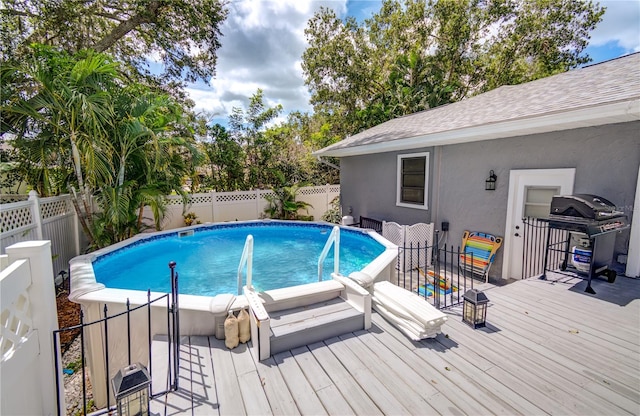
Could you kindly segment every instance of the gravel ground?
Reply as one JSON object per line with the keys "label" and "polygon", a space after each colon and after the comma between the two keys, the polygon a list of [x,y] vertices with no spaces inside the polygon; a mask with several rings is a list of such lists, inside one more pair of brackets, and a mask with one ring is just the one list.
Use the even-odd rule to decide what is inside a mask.
{"label": "gravel ground", "polygon": [[[73,415],[82,414],[83,391],[82,380],[82,371],[79,365],[81,352],[80,337],[76,337],[62,357],[63,367],[65,369],[72,367],[79,367],[71,374],[64,374],[65,402],[67,415]],[[88,370],[85,371],[86,389],[86,395],[87,403],[92,403],[92,389],[89,377]],[[92,406],[87,408],[87,412],[98,410]]]}

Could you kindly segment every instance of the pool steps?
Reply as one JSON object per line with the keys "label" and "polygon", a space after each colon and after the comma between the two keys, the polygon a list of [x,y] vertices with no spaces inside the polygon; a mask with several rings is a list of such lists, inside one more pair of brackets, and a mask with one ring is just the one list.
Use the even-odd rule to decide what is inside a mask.
{"label": "pool steps", "polygon": [[336,276],[330,280],[304,285],[266,291],[259,293],[245,286],[243,290],[249,304],[251,321],[252,345],[259,360],[267,359],[273,354],[354,331],[371,328],[371,295],[358,285],[340,276]]}
{"label": "pool steps", "polygon": [[270,314],[271,331],[270,338],[270,353],[275,354],[301,346],[325,340],[332,337],[363,329],[364,325],[364,313],[358,311],[342,298],[338,297],[327,301],[320,302],[310,305],[280,311]]}

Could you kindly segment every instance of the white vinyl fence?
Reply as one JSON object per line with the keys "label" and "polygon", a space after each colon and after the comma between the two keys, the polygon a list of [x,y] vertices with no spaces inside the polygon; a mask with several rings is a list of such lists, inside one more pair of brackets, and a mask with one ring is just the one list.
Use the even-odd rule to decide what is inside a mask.
{"label": "white vinyl fence", "polygon": [[[55,289],[52,279],[51,245],[49,241],[28,241],[18,243],[6,248],[7,255],[0,256],[0,305],[2,321],[0,328],[0,375],[1,379],[0,400],[0,415],[55,415],[57,399],[55,391],[55,377],[61,377],[61,371],[56,375],[54,367],[54,352],[52,336],[53,331],[58,329],[56,307]],[[64,397],[60,397],[64,409]]]}
{"label": "white vinyl fence", "polygon": [[[264,211],[268,204],[265,196],[274,194],[271,190],[253,190],[251,191],[198,193],[189,195],[187,204],[183,206],[183,199],[179,196],[169,196],[166,215],[162,225],[163,230],[185,227],[183,213],[194,212],[198,221],[202,223],[251,220],[265,218]],[[326,185],[300,188],[296,199],[311,204],[308,211],[302,210],[298,214],[313,216],[314,220],[320,220],[322,216],[330,207],[331,202],[340,192],[340,185]],[[150,220],[153,216],[151,210],[147,207],[143,213],[147,224],[151,224]]]}
{"label": "white vinyl fence", "polygon": [[[80,254],[85,247],[86,239],[78,222],[70,195],[65,195],[40,199],[35,191],[31,191],[28,197],[21,195],[0,195],[0,254],[4,254],[6,247],[19,242],[34,240],[50,240],[53,260],[53,271],[56,275],[62,271],[68,271],[68,263],[70,259]],[[194,212],[201,223],[250,220],[265,218],[264,211],[268,203],[264,197],[273,193],[269,190],[254,190],[252,191],[200,193],[189,195],[187,205],[183,206],[183,199],[179,196],[169,196],[166,216],[162,224],[162,229],[172,229],[185,226],[183,213]],[[320,220],[322,216],[330,207],[330,203],[340,192],[340,185],[327,185],[300,188],[297,199],[311,205],[307,211],[301,209],[300,214],[313,216],[315,220]],[[153,216],[150,209],[146,207],[143,214],[147,224],[151,225]]]}
{"label": "white vinyl fence", "polygon": [[53,272],[56,274],[62,271],[68,271],[68,263],[70,259],[80,254],[81,234],[75,212],[70,195],[65,195],[40,199],[35,191],[31,191],[27,200],[8,203],[4,203],[8,198],[3,195],[2,199],[3,203],[0,207],[0,254],[4,254],[6,247],[19,242],[34,240],[50,240],[53,260]]}

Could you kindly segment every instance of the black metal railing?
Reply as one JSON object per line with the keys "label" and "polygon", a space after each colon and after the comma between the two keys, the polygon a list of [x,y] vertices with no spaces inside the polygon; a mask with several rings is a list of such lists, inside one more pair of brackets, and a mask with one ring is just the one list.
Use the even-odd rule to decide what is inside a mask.
{"label": "black metal railing", "polygon": [[[460,259],[461,250],[452,246],[446,247],[430,246],[425,243],[419,243],[406,245],[398,249],[397,269],[398,273],[398,285],[419,295],[424,298],[438,309],[445,309],[461,304],[463,300],[463,296],[466,291],[473,288],[474,283],[471,271],[462,267]],[[434,241],[438,241],[438,232]]]}
{"label": "black metal railing", "polygon": [[382,233],[382,226],[383,222],[379,220],[362,216],[360,216],[360,220],[358,224],[354,224],[361,228],[369,229],[373,229],[375,231],[379,233]]}
{"label": "black metal railing", "polygon": [[[568,231],[557,229],[549,229],[548,224],[548,220],[540,218],[526,217],[523,220],[524,227],[523,231],[522,276],[523,279],[541,275],[545,273],[544,266],[545,253],[548,245],[554,247],[565,242],[568,238]],[[549,250],[547,261],[549,267],[555,268],[555,266],[559,267],[563,260],[564,252],[561,250]]]}
{"label": "black metal railing", "polygon": [[[67,413],[62,408],[61,398],[64,393],[64,385],[60,376],[61,367],[59,350],[60,346],[59,339],[61,333],[69,331],[79,331],[80,343],[80,369],[82,373],[82,406],[81,413],[86,416],[88,409],[86,377],[85,332],[93,327],[101,326],[103,339],[105,371],[106,375],[106,407],[101,411],[91,413],[97,415],[108,413],[116,407],[110,404],[110,365],[119,364],[118,368],[132,364],[131,348],[132,344],[131,319],[132,314],[136,314],[134,320],[146,311],[147,329],[145,334],[148,348],[147,356],[149,374],[153,375],[152,358],[152,327],[151,306],[155,304],[163,306],[166,302],[166,316],[168,343],[167,342],[169,389],[157,392],[152,397],[156,397],[178,389],[179,355],[180,340],[179,335],[178,277],[175,269],[176,263],[172,262],[168,264],[171,270],[171,292],[151,300],[151,291],[147,290],[147,302],[132,308],[129,299],[126,300],[126,310],[110,316],[106,303],[103,309],[103,318],[88,323],[84,323],[84,313],[80,310],[80,324],[56,330],[52,332],[55,357],[55,369],[57,408],[57,412],[59,416]],[[119,318],[126,319],[127,353],[127,363],[113,363],[109,353],[109,322]],[[154,391],[150,384],[150,391]]]}

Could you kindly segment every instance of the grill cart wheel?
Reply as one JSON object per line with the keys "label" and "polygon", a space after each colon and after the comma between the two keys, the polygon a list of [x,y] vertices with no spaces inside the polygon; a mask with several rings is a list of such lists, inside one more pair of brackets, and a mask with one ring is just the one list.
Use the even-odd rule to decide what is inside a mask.
{"label": "grill cart wheel", "polygon": [[609,269],[607,269],[605,273],[605,274],[607,277],[609,283],[614,283],[616,279],[616,275],[617,277],[616,271]]}

